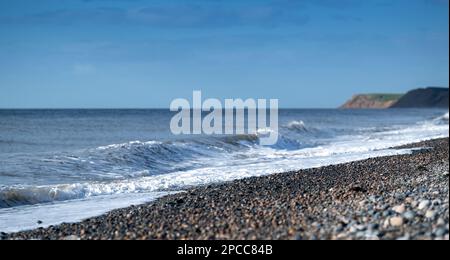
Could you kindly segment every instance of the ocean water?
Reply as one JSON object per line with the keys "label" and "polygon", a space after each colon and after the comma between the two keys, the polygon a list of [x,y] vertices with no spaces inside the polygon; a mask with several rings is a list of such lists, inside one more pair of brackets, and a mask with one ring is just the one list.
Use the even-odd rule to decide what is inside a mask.
{"label": "ocean water", "polygon": [[258,133],[235,136],[175,136],[170,133],[169,124],[173,113],[165,110],[0,110],[0,232],[11,232],[66,222],[73,222],[101,214],[113,209],[144,203],[168,194],[180,192],[190,187],[276,173],[341,163],[381,156],[411,153],[408,149],[397,150],[392,147],[420,141],[449,136],[448,111],[438,110],[401,109],[397,110],[280,110],[279,142],[270,147],[258,145]]}

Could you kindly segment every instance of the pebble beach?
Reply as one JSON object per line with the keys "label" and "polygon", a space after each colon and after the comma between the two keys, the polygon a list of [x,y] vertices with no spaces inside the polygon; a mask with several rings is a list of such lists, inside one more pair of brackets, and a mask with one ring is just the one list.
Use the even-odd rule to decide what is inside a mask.
{"label": "pebble beach", "polygon": [[449,240],[449,139],[445,138],[409,145],[402,148],[426,148],[409,155],[404,155],[376,158],[344,164],[319,168],[244,179],[231,182],[194,188],[181,193],[167,196],[150,203],[112,211],[102,216],[91,218],[79,223],[72,223],[9,234],[1,233],[0,239],[13,240],[33,239],[42,240],[121,240],[224,239],[242,239],[323,240]]}

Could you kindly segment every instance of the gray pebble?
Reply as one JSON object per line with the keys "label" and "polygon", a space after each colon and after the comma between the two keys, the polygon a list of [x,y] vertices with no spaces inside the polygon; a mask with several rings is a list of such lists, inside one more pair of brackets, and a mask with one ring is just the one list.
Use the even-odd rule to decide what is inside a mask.
{"label": "gray pebble", "polygon": [[416,217],[416,213],[413,211],[408,211],[404,213],[403,216],[406,219],[410,221],[414,219]]}
{"label": "gray pebble", "polygon": [[449,233],[448,229],[440,228],[436,230],[435,235],[438,237],[442,237]]}

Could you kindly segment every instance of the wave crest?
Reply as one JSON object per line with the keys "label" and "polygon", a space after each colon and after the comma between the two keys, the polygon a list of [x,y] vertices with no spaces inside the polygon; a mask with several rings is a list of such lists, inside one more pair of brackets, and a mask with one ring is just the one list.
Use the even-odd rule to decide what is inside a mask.
{"label": "wave crest", "polygon": [[293,130],[301,132],[309,132],[309,130],[306,126],[306,125],[303,121],[299,120],[300,121],[293,120],[295,121],[292,121],[287,124],[287,128],[291,130]]}
{"label": "wave crest", "polygon": [[434,123],[437,124],[448,124],[449,122],[449,112],[447,112],[447,113],[433,120]]}

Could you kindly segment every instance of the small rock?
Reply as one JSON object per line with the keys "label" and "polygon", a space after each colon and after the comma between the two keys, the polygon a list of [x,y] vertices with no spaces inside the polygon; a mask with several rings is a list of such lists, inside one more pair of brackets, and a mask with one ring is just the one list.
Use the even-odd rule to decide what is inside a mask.
{"label": "small rock", "polygon": [[413,211],[408,211],[404,213],[403,216],[406,219],[410,221],[414,219],[416,217],[416,213]]}
{"label": "small rock", "polygon": [[373,214],[373,219],[375,219],[375,220],[380,218],[381,214],[378,212],[377,212]]}
{"label": "small rock", "polygon": [[40,225],[44,223],[40,220],[38,220],[37,223],[39,225]]}
{"label": "small rock", "polygon": [[404,219],[401,217],[392,217],[391,219],[390,217],[389,223],[391,226],[398,227],[403,225],[404,223]]}
{"label": "small rock", "polygon": [[383,228],[388,228],[390,225],[390,221],[391,220],[387,219],[383,222]]}
{"label": "small rock", "polygon": [[356,225],[355,228],[359,231],[363,231],[367,230],[367,227],[363,225]]}
{"label": "small rock", "polygon": [[418,209],[421,210],[427,209],[431,204],[432,203],[428,200],[424,200],[420,202],[418,206]]}
{"label": "small rock", "polygon": [[435,235],[438,237],[442,237],[446,235],[447,233],[448,235],[448,230],[443,228],[440,228],[436,230]]}
{"label": "small rock", "polygon": [[386,211],[387,210],[390,208],[390,205],[386,204],[385,203],[382,207],[381,205],[381,209]]}
{"label": "small rock", "polygon": [[388,217],[392,215],[391,211],[387,210],[388,211],[383,211],[382,215],[384,216],[382,217]]}
{"label": "small rock", "polygon": [[432,210],[428,210],[425,215],[426,218],[431,219],[435,219],[437,214],[436,212]]}
{"label": "small rock", "polygon": [[411,204],[415,201],[410,197],[409,197],[405,199],[405,203],[410,204]]}
{"label": "small rock", "polygon": [[365,193],[366,191],[367,190],[362,187],[358,186],[354,186],[350,188],[350,191],[358,193]]}
{"label": "small rock", "polygon": [[422,165],[417,168],[419,171],[426,171],[424,172],[428,171],[427,167]]}
{"label": "small rock", "polygon": [[395,206],[393,209],[393,211],[399,214],[403,214],[406,210],[406,208],[404,204],[400,204],[402,205]]}
{"label": "small rock", "polygon": [[369,197],[369,200],[373,203],[377,202],[378,200],[377,196],[372,195],[372,196]]}
{"label": "small rock", "polygon": [[397,200],[401,201],[405,199],[405,195],[400,193],[397,193],[394,195]]}
{"label": "small rock", "polygon": [[340,233],[344,231],[344,226],[340,224],[341,225],[338,225],[335,229],[335,233]]}
{"label": "small rock", "polygon": [[370,231],[374,231],[379,229],[379,224],[371,224],[368,226],[368,230]]}
{"label": "small rock", "polygon": [[349,229],[349,232],[353,234],[357,232],[358,232],[358,230],[355,226],[351,226]]}
{"label": "small rock", "polygon": [[434,206],[438,206],[442,204],[442,200],[438,199],[434,200],[433,199],[432,205]]}

